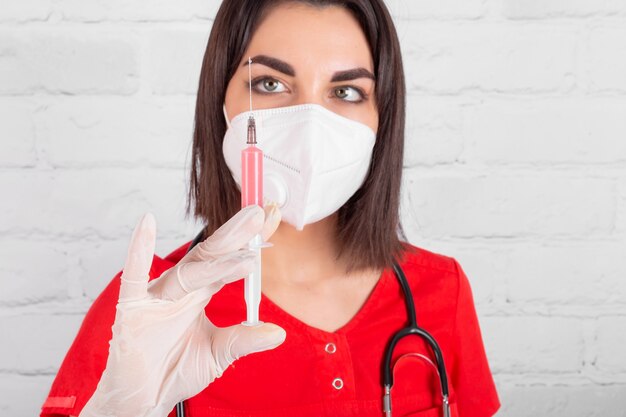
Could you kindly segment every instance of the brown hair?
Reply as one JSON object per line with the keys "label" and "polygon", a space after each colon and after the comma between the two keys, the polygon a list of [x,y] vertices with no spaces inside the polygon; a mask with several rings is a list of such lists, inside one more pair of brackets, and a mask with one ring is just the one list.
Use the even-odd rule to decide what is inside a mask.
{"label": "brown hair", "polygon": [[399,257],[403,248],[398,233],[406,240],[399,218],[400,190],[403,158],[405,111],[405,83],[399,43],[394,25],[383,0],[224,0],[216,15],[202,63],[196,105],[189,192],[186,211],[189,215],[194,200],[194,215],[203,219],[206,224],[204,238],[211,234],[241,208],[240,192],[227,166],[222,153],[222,142],[227,127],[222,109],[227,87],[257,27],[270,8],[286,1],[296,1],[320,7],[335,5],[346,8],[352,12],[360,24],[368,41],[373,59],[376,80],[375,99],[379,114],[379,126],[369,171],[363,184],[357,191],[338,211],[337,240],[339,251],[337,259],[344,257],[349,271],[370,268],[384,268],[390,266],[393,260]]}

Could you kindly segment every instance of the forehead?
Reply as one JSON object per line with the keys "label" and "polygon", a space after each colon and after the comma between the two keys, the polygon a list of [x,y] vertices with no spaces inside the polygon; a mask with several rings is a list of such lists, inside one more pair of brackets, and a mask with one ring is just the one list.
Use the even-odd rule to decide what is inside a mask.
{"label": "forehead", "polygon": [[248,55],[265,54],[287,61],[294,66],[298,75],[298,69],[327,69],[331,71],[361,66],[373,72],[373,63],[367,39],[354,15],[344,7],[336,6],[316,7],[303,3],[289,2],[277,5],[270,10],[255,31],[248,48]]}

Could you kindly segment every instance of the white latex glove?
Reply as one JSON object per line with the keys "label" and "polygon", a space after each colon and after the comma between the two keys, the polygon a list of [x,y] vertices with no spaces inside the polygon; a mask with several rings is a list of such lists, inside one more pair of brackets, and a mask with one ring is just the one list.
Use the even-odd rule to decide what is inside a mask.
{"label": "white latex glove", "polygon": [[121,285],[107,363],[96,390],[81,412],[80,417],[114,416],[119,417],[165,417],[178,402],[193,396],[203,390],[235,360],[250,353],[271,349],[281,344],[287,336],[283,328],[267,322],[253,327],[238,325],[222,328],[217,327],[206,317],[204,308],[214,294],[227,283],[243,278],[252,269],[255,253],[248,249],[248,242],[257,233],[263,233],[265,240],[274,232],[280,221],[279,209],[274,205],[266,207],[267,217],[259,206],[250,206],[241,210],[212,235],[193,249],[176,265],[148,284],[148,274],[152,261],[155,247],[156,227],[154,216],[149,212],[143,216],[133,233],[121,279]]}

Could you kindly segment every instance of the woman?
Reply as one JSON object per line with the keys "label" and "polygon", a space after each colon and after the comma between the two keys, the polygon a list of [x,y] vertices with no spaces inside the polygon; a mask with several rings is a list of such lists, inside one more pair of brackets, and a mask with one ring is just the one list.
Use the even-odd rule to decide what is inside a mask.
{"label": "woman", "polygon": [[[155,223],[151,214],[144,216],[132,236],[126,265],[92,305],[55,379],[40,415],[175,415],[174,405],[184,399],[187,416],[383,416],[381,377],[384,350],[391,336],[408,322],[401,288],[390,266],[396,259],[407,277],[416,306],[419,325],[433,335],[441,348],[450,387],[451,416],[487,417],[493,415],[500,405],[485,354],[468,279],[455,259],[399,241],[399,201],[404,135],[405,88],[400,52],[395,29],[382,0],[225,0],[217,13],[204,58],[197,101],[190,200],[195,200],[194,211],[207,225],[197,247],[187,242],[163,259],[154,255]],[[229,140],[249,109],[249,90],[259,115],[275,115],[289,132],[291,142],[280,144],[289,151],[301,149],[305,142],[318,151],[316,140],[344,151],[352,149],[339,140],[345,136],[364,140],[345,157],[358,154],[353,165],[365,168],[363,177],[332,173],[313,194],[313,200],[294,199],[300,206],[240,208],[240,191]],[[433,358],[428,346],[418,336],[401,339],[393,353],[394,379],[392,404],[394,415],[440,416],[442,400],[436,369],[422,358]],[[246,316],[242,277],[250,271],[253,260],[245,243],[258,232],[274,246],[262,250],[263,291],[259,315],[264,324],[254,327],[239,325]],[[318,160],[300,152],[311,164],[336,163],[342,157],[326,150]],[[292,118],[306,120],[299,130],[289,124]],[[338,128],[325,130],[326,137],[315,130],[321,125]],[[313,172],[312,181],[322,176]]]}

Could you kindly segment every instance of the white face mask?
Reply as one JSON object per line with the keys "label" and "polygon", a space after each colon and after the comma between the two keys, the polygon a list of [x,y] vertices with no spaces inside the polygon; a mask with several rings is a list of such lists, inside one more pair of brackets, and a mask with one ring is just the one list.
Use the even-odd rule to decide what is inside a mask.
{"label": "white face mask", "polygon": [[[257,133],[257,146],[264,152],[264,198],[277,203],[281,209],[282,219],[300,230],[306,225],[320,220],[336,212],[361,186],[369,169],[376,133],[368,126],[337,114],[318,104],[303,104],[293,106],[256,110],[252,112],[255,118]],[[246,146],[248,111],[238,114],[230,122],[224,105],[224,113],[228,127],[223,142],[223,153],[227,164],[237,184],[241,187],[241,152]]]}

